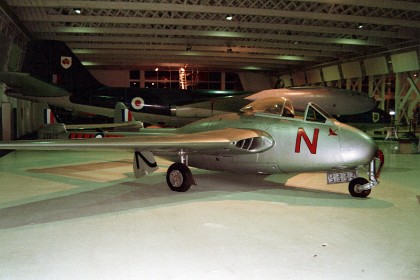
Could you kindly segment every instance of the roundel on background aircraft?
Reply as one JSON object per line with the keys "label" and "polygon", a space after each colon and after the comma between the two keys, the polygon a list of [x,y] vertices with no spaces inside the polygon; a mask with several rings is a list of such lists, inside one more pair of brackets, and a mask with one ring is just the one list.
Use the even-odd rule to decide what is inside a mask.
{"label": "roundel on background aircraft", "polygon": [[137,110],[141,110],[144,106],[144,100],[140,97],[136,97],[132,99],[131,105],[133,108],[133,109]]}

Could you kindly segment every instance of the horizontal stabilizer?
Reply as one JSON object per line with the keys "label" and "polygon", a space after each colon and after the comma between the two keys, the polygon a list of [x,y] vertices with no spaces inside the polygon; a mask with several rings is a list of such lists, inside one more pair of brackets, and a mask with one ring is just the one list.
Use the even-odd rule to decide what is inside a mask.
{"label": "horizontal stabilizer", "polygon": [[[42,97],[51,97],[70,96],[70,92],[56,86],[51,83],[48,83],[30,76],[30,75],[26,73],[12,72],[0,72],[0,82],[5,83],[9,89],[15,89],[13,90],[8,90],[7,93],[9,96],[23,99],[32,100],[31,97],[39,98]],[[34,101],[38,101],[36,98]]]}

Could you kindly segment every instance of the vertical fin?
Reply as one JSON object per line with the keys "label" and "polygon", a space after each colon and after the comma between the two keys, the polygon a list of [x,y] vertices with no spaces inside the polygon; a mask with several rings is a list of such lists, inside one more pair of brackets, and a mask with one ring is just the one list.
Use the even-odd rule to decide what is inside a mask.
{"label": "vertical fin", "polygon": [[56,119],[54,114],[50,108],[46,108],[45,110],[44,108],[44,124],[53,124],[57,123]]}
{"label": "vertical fin", "polygon": [[43,102],[37,102],[35,103],[34,104],[34,111],[35,109],[34,116],[34,120],[36,127],[37,128],[44,127],[48,125],[51,125],[59,123],[58,122],[53,112],[50,108],[47,103]]}
{"label": "vertical fin", "polygon": [[61,41],[49,40],[33,40],[28,43],[25,58],[23,63],[22,72],[31,74],[31,76],[48,83],[54,83],[59,87],[79,96],[89,96],[90,93],[96,89],[104,86],[94,78],[92,74],[84,67],[79,59],[65,43]]}
{"label": "vertical fin", "polygon": [[116,105],[114,113],[114,123],[119,123],[130,122],[135,121],[135,120],[132,114],[129,110],[122,102],[118,102]]}

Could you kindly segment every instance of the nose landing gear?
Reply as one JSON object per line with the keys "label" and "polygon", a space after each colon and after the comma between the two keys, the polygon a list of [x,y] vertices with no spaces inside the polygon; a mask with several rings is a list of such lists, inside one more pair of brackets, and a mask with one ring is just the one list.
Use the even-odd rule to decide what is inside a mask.
{"label": "nose landing gear", "polygon": [[[384,156],[382,151],[378,150],[376,154],[370,163],[369,168],[368,174],[369,176],[369,180],[361,177],[358,177],[350,181],[348,188],[350,194],[354,197],[359,197],[363,198],[368,196],[370,193],[372,188],[379,184],[378,178],[379,178],[381,170],[383,166],[384,162]],[[377,169],[376,164],[378,159],[380,163]]]}
{"label": "nose landing gear", "polygon": [[368,196],[371,192],[371,188],[367,189],[366,190],[364,186],[366,186],[370,183],[369,182],[367,179],[360,177],[358,177],[349,182],[349,184],[348,189],[350,194],[354,197],[361,197],[363,198]]}

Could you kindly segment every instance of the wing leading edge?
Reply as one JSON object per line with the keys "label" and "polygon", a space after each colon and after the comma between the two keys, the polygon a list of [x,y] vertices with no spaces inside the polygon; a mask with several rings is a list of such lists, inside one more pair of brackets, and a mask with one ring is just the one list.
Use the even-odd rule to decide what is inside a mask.
{"label": "wing leading edge", "polygon": [[271,148],[274,144],[273,138],[265,132],[258,130],[254,130],[229,128],[224,129],[204,132],[147,136],[137,136],[121,138],[91,139],[69,140],[31,141],[26,141],[4,142],[0,143],[0,149],[25,150],[54,150],[101,151],[117,150],[134,151],[146,151],[154,153],[176,153],[182,150],[188,153],[195,153],[200,152],[208,154],[245,154],[262,152]]}
{"label": "wing leading edge", "polygon": [[[58,87],[35,78],[26,73],[12,72],[0,72],[0,82],[4,82],[7,86],[12,88],[12,92],[10,92],[10,95],[20,94],[21,98],[25,99],[26,93],[31,93],[26,97],[53,97],[68,96],[72,95],[69,92]],[[14,92],[15,89],[18,92]]]}

